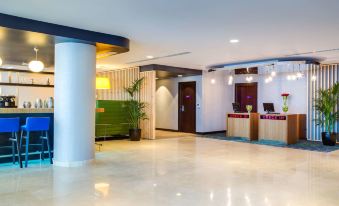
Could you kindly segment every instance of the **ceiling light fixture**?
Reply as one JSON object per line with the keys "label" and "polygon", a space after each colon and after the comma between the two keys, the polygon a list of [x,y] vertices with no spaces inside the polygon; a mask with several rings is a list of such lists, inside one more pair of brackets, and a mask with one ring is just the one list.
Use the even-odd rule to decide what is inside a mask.
{"label": "ceiling light fixture", "polygon": [[0,56],[0,66],[1,66],[3,62]]}
{"label": "ceiling light fixture", "polygon": [[276,72],[274,71],[272,71],[271,74],[272,77],[275,77],[276,76]]}
{"label": "ceiling light fixture", "polygon": [[299,72],[296,74],[297,79],[298,78],[302,78],[303,77],[303,73]]}
{"label": "ceiling light fixture", "polygon": [[38,60],[38,50],[35,46],[34,50],[36,54],[36,59],[31,61],[30,63],[29,61],[28,67],[31,71],[36,72],[40,72],[44,69],[44,65],[43,62],[39,61]]}
{"label": "ceiling light fixture", "polygon": [[148,59],[153,59],[155,57],[150,55],[145,57]]}
{"label": "ceiling light fixture", "polygon": [[232,85],[233,83],[233,76],[231,74],[228,79],[228,85]]}
{"label": "ceiling light fixture", "polygon": [[216,80],[215,79],[211,79],[211,84],[215,84],[216,82]]}
{"label": "ceiling light fixture", "polygon": [[253,78],[252,76],[248,76],[247,78],[246,76],[246,81],[249,82],[250,82],[254,79]]}
{"label": "ceiling light fixture", "polygon": [[180,75],[176,75],[179,77],[183,77],[183,75],[179,74]]}
{"label": "ceiling light fixture", "polygon": [[317,79],[317,78],[314,74],[311,78],[312,81],[316,81]]}
{"label": "ceiling light fixture", "polygon": [[269,83],[272,82],[273,79],[272,76],[270,76],[265,79],[265,83]]}
{"label": "ceiling light fixture", "polygon": [[239,40],[237,39],[231,39],[229,42],[233,44],[238,43],[239,43]]}

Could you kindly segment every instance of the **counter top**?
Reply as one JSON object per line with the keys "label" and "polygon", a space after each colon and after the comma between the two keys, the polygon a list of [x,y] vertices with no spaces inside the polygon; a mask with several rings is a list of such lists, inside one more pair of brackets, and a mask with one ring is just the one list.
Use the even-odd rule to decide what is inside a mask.
{"label": "counter top", "polygon": [[54,113],[54,109],[52,108],[37,108],[39,109],[35,108],[0,108],[0,114],[4,113],[8,114],[13,113],[17,114],[26,113]]}

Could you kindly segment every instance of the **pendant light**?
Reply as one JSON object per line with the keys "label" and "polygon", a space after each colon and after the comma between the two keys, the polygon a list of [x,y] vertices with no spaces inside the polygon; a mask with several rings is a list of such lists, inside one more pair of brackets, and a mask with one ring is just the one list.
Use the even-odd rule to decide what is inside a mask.
{"label": "pendant light", "polygon": [[39,61],[38,60],[38,50],[35,46],[34,50],[36,54],[36,59],[31,61],[30,63],[29,61],[28,67],[31,71],[36,72],[40,72],[44,69],[44,65],[43,62]]}

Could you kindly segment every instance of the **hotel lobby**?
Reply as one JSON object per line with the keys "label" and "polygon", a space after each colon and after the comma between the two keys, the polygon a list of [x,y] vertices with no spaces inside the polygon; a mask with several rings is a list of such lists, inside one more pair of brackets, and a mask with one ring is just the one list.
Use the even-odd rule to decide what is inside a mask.
{"label": "hotel lobby", "polygon": [[155,205],[299,206],[338,205],[339,177],[339,45],[338,13],[339,2],[299,1],[218,1],[214,2],[192,1],[108,1],[50,1],[34,0],[24,1],[12,0],[1,2],[0,15],[0,206],[91,205]]}

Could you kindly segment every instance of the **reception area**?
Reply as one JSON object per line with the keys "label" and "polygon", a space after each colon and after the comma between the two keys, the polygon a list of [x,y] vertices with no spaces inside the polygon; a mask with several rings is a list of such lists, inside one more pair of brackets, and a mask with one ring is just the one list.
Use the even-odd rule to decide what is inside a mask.
{"label": "reception area", "polygon": [[194,206],[218,205],[235,206],[337,206],[339,186],[339,32],[337,28],[339,2],[302,1],[236,1],[232,2],[210,1],[109,1],[54,1],[32,0],[24,1],[13,0],[1,2],[0,12],[0,206],[74,206],[114,205],[119,206]]}

